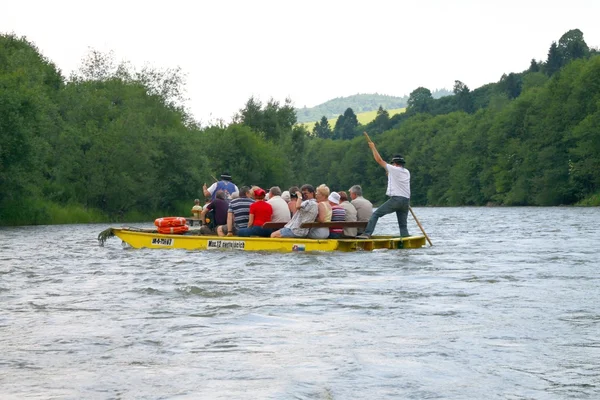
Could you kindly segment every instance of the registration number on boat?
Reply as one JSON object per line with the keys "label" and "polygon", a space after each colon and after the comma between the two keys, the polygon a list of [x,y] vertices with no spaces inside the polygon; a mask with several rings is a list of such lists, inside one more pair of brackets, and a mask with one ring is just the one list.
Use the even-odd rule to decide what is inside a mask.
{"label": "registration number on boat", "polygon": [[207,248],[210,249],[242,249],[242,251],[245,247],[245,241],[222,240],[208,240]]}
{"label": "registration number on boat", "polygon": [[170,238],[152,238],[151,243],[152,245],[163,246],[173,246],[174,242],[174,239]]}

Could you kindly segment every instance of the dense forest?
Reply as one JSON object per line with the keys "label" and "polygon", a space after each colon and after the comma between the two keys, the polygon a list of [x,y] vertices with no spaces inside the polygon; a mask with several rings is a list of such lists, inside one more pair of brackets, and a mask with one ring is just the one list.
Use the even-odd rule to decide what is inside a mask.
{"label": "dense forest", "polygon": [[[324,116],[328,119],[334,118],[343,113],[346,109],[351,108],[355,114],[376,110],[380,107],[387,110],[402,108],[406,107],[409,97],[405,96],[399,97],[379,94],[358,94],[350,96],[331,99],[322,104],[309,108],[305,107],[296,109],[297,119],[298,123],[319,121]],[[432,97],[435,99],[454,94],[446,89],[437,89],[432,92]]]}
{"label": "dense forest", "polygon": [[532,60],[527,70],[504,74],[498,81],[473,90],[456,80],[452,95],[435,99],[429,89],[418,87],[409,94],[406,112],[390,117],[382,105],[375,120],[364,127],[358,124],[354,110],[347,108],[333,127],[317,124],[311,133],[297,123],[297,114],[290,99],[284,102],[248,100],[231,123],[205,127],[198,125],[182,105],[183,78],[180,70],[136,69],[125,63],[116,65],[109,55],[91,52],[78,71],[67,78],[26,39],[10,34],[0,36],[0,225],[149,220],[164,215],[188,215],[194,198],[202,196],[202,184],[228,170],[238,185],[256,184],[265,187],[309,183],[316,185],[326,183],[333,190],[346,190],[353,184],[362,184],[366,196],[378,204],[385,198],[386,176],[374,161],[361,133],[368,130],[384,158],[403,153],[412,176],[412,204],[438,206],[469,205],[600,205],[600,57],[597,49],[587,47],[581,32],[575,28],[550,45],[547,60]]}

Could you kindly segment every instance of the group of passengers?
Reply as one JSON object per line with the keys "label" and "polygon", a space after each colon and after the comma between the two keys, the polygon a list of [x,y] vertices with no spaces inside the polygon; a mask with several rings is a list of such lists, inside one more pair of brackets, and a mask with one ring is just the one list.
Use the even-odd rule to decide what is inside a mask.
{"label": "group of passengers", "polygon": [[[251,187],[245,186],[239,188],[233,183],[229,174],[225,172],[218,181],[208,188],[205,184],[203,190],[206,197],[211,199],[207,205],[199,210],[199,199],[196,199],[192,212],[200,216],[201,221],[205,221],[209,212],[214,220],[202,226],[200,232],[209,235],[250,237],[248,236],[321,239],[355,237],[363,232],[356,227],[326,227],[302,228],[303,223],[318,222],[368,221],[373,213],[373,204],[363,197],[361,186],[355,185],[350,188],[350,202],[345,191],[332,192],[324,183],[315,189],[312,185],[306,184],[299,188],[295,185],[283,193],[278,185],[271,187],[268,193],[262,188],[255,186]],[[267,222],[286,223],[283,228],[276,230],[263,227]]]}

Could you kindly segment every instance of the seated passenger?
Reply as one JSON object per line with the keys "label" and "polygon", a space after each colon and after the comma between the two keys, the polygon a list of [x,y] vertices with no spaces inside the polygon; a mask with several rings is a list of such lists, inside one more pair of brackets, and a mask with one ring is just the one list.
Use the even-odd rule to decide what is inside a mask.
{"label": "seated passenger", "polygon": [[248,197],[249,187],[244,186],[239,189],[239,197],[230,200],[227,217],[227,221],[225,225],[218,226],[217,233],[220,236],[232,236],[236,234],[240,228],[246,228],[248,224],[249,218],[250,206],[255,202],[250,198]]}
{"label": "seated passenger", "polygon": [[[357,211],[357,221],[368,221],[373,213],[373,206],[371,202],[362,196],[362,189],[360,185],[354,185],[349,189],[351,200],[352,198],[351,204],[354,205]],[[361,228],[362,229],[358,229],[358,233],[360,234],[365,230]]]}
{"label": "seated passenger", "polygon": [[195,218],[199,218],[202,210],[202,206],[200,205],[200,201],[199,199],[195,199],[194,201],[194,205],[191,210],[192,216]]}
{"label": "seated passenger", "polygon": [[286,223],[290,221],[291,215],[288,207],[288,203],[281,197],[281,189],[277,186],[275,186],[270,189],[268,202],[273,208],[272,222],[284,222]]}
{"label": "seated passenger", "polygon": [[289,222],[281,229],[276,231],[271,234],[271,238],[292,238],[297,237],[299,238],[308,236],[309,228],[301,228],[301,224],[308,222],[314,222],[318,212],[318,208],[316,200],[314,198],[315,189],[312,185],[306,184],[302,186],[301,191],[295,191],[296,198],[290,202],[295,202],[297,211]]}
{"label": "seated passenger", "polygon": [[213,211],[214,216],[211,221],[201,227],[200,234],[213,235],[217,233],[217,227],[220,225],[226,224],[227,220],[227,211],[229,207],[228,203],[225,198],[225,192],[218,189],[215,195],[215,199],[205,206],[201,213],[201,219],[205,221],[206,215],[209,211]]}
{"label": "seated passenger", "polygon": [[[340,196],[337,192],[332,192],[329,196],[328,200],[332,210],[331,222],[341,222],[345,221],[345,216],[346,212],[344,208],[340,204]],[[343,228],[329,227],[329,239],[335,239],[343,237]]]}
{"label": "seated passenger", "polygon": [[243,237],[256,236],[269,237],[273,231],[272,229],[266,229],[262,227],[266,222],[270,222],[273,212],[273,208],[268,202],[264,201],[266,193],[264,189],[259,188],[254,189],[255,202],[250,206],[248,227],[240,229],[238,232],[238,236]]}
{"label": "seated passenger", "polygon": [[[330,189],[326,185],[322,184],[316,188],[316,199],[318,203],[318,214],[316,220],[313,222],[330,222],[332,215],[332,209],[329,203],[328,198],[330,193]],[[321,228],[311,228],[308,235],[309,238],[318,239],[325,239],[329,237],[330,232],[328,227],[323,227]]]}
{"label": "seated passenger", "polygon": [[[348,201],[347,195],[345,191],[341,191],[337,193],[339,193],[340,197],[340,204],[345,210],[345,222],[353,222],[357,221],[357,211],[355,207]],[[358,233],[357,228],[353,227],[345,227],[343,230],[343,237],[355,237]]]}
{"label": "seated passenger", "polygon": [[297,207],[297,200],[298,198],[297,193],[301,191],[300,190],[297,186],[291,186],[289,190],[290,196],[290,200],[288,203],[288,207],[290,211],[290,215],[292,216],[296,213]]}

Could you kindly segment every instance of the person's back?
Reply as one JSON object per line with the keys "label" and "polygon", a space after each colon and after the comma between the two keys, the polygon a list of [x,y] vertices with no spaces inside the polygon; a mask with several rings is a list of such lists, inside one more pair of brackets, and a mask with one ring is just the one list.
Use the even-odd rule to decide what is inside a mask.
{"label": "person's back", "polygon": [[200,205],[200,201],[199,199],[195,199],[195,205],[192,207],[191,211],[194,218],[199,218],[202,210],[202,206]]}
{"label": "person's back", "polygon": [[227,214],[229,207],[229,203],[225,199],[225,194],[221,191],[217,191],[215,199],[205,206],[201,214],[201,218],[205,218],[208,212],[212,211],[212,221],[206,225],[203,225],[200,232],[203,234],[213,234],[217,233],[217,227],[227,223]]}
{"label": "person's back", "polygon": [[289,210],[288,204],[281,196],[281,190],[277,187],[272,187],[269,192],[270,197],[268,202],[272,207],[273,211],[272,218],[272,222],[289,222],[291,218],[291,214]]}
{"label": "person's back", "polygon": [[[367,222],[371,217],[373,213],[373,206],[371,202],[362,196],[362,189],[360,185],[355,185],[350,188],[350,195],[352,199],[351,203],[355,208],[357,212],[357,221],[363,222]],[[359,234],[363,232],[363,229],[358,229]]]}
{"label": "person's back", "polygon": [[[345,221],[345,208],[340,205],[331,205],[332,213],[331,222],[341,222]],[[343,228],[339,228],[331,227],[330,230],[330,238],[338,238],[342,236],[343,232]]]}
{"label": "person's back", "polygon": [[[349,222],[357,222],[357,211],[354,205],[351,204],[348,200],[347,194],[342,191],[339,192],[340,198],[340,206],[344,208],[345,212],[345,217],[344,221]],[[345,227],[343,230],[343,236],[348,237],[355,237],[358,233],[357,228],[353,227]]]}
{"label": "person's back", "polygon": [[227,213],[229,206],[228,202],[225,200],[217,197],[209,204],[208,209],[214,211],[215,226],[222,225],[227,223]]}
{"label": "person's back", "polygon": [[355,208],[357,212],[357,221],[368,221],[371,216],[373,212],[373,207],[372,203],[368,200],[361,196],[351,201],[351,203]]}
{"label": "person's back", "polygon": [[205,183],[203,189],[204,195],[211,198],[212,201],[216,198],[216,194],[219,190],[223,192],[226,200],[231,200],[233,194],[239,191],[237,186],[232,182],[231,176],[227,171],[221,175],[221,180],[212,184],[208,189]]}
{"label": "person's back", "polygon": [[[373,213],[373,207],[372,203],[368,200],[361,196],[351,201],[351,204],[355,207],[357,215],[357,221],[364,222],[368,222]],[[362,233],[363,229],[358,229],[358,233]]]}
{"label": "person's back", "polygon": [[231,200],[229,204],[229,212],[233,213],[233,221],[237,229],[246,228],[248,224],[250,208],[254,201],[254,200],[248,197],[238,197],[238,198]]}

